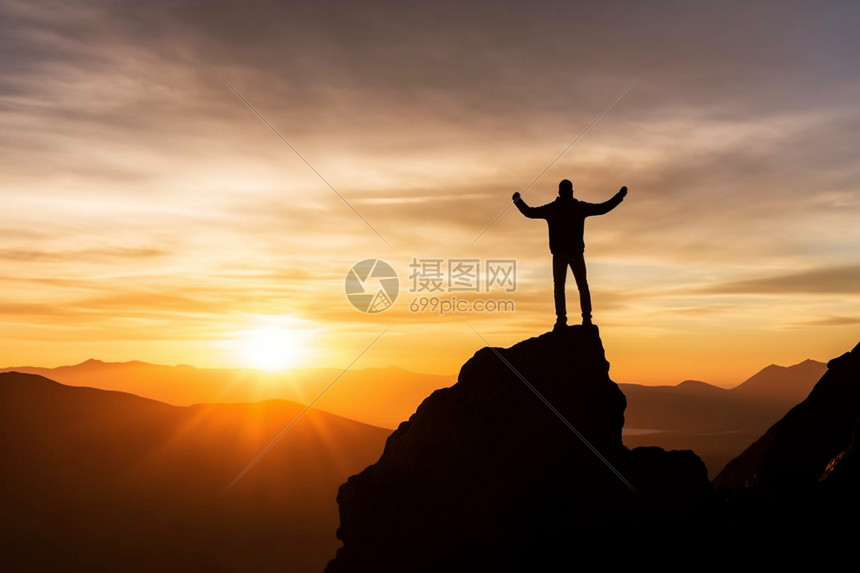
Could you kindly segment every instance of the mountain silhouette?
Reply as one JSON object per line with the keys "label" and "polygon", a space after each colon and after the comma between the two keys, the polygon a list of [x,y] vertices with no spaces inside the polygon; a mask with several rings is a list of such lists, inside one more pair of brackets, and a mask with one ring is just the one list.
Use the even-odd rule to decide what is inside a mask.
{"label": "mountain silhouette", "polygon": [[557,569],[583,562],[580,552],[616,546],[621,538],[648,537],[648,531],[681,532],[710,512],[714,500],[703,462],[690,451],[666,451],[654,447],[629,450],[622,442],[626,397],[608,375],[609,367],[596,326],[572,326],[518,343],[509,349],[483,348],[462,367],[456,385],[436,391],[389,437],[379,460],[341,486],[338,494],[341,522],[337,535],[344,543],[326,569],[328,573],[351,571],[448,571]]}
{"label": "mountain silhouette", "polygon": [[768,366],[738,386],[732,389],[733,393],[746,396],[768,398],[794,404],[806,398],[814,385],[826,371],[827,367],[824,363],[812,360],[806,360],[798,364],[788,367],[773,365]]}
{"label": "mountain silhouette", "polygon": [[[338,376],[338,382],[315,405],[317,409],[376,426],[394,428],[413,411],[431,391],[451,385],[454,377],[420,373],[392,367],[350,370],[341,376],[341,370],[330,368],[310,368],[279,372],[238,369],[206,369],[185,365],[169,366],[136,361],[116,363],[90,359],[79,364],[54,368],[32,367],[1,368],[0,372],[18,372],[36,374],[67,385],[93,387],[130,393],[178,406],[208,403],[238,403],[280,399],[307,404],[315,398]],[[368,400],[355,400],[356,394],[372,398]]]}
{"label": "mountain silhouette", "polygon": [[845,520],[854,521],[860,505],[860,397],[860,343],[853,350],[829,362],[825,373],[806,399],[796,406],[739,456],[728,464],[713,482],[717,492],[740,517],[735,520],[751,527],[767,527],[777,531],[813,535],[821,542],[833,539],[832,534],[849,533],[854,528],[845,528]]}
{"label": "mountain silhouette", "polygon": [[[793,406],[807,395],[826,369],[824,363],[808,360],[792,367],[770,365],[729,391],[703,382],[688,380],[674,386],[648,386],[619,383],[628,400],[626,429],[642,433],[628,435],[631,444],[660,446],[669,449],[693,449],[702,457],[714,477],[727,461],[735,457]],[[179,406],[218,402],[254,402],[270,399],[280,399],[308,403],[341,372],[335,369],[313,368],[282,372],[253,371],[238,369],[205,369],[185,365],[169,366],[136,361],[117,363],[91,359],[79,364],[54,368],[34,367],[0,368],[0,372],[14,371],[37,374],[67,385],[93,387],[130,393]],[[420,373],[400,368],[391,367],[349,370],[316,405],[318,409],[372,425],[394,429],[415,410],[424,398],[434,390],[452,385],[455,377]],[[357,394],[372,396],[372,400],[355,400]]]}
{"label": "mountain silhouette", "polygon": [[[457,385],[434,392],[395,433],[313,409],[225,496],[222,490],[305,406],[291,401],[175,406],[121,392],[63,385],[34,374],[0,373],[0,484],[0,516],[7,525],[0,544],[5,569],[20,571],[320,571],[342,543],[328,571],[409,571],[546,570],[582,564],[582,553],[636,565],[648,554],[662,563],[705,554],[730,559],[784,554],[783,547],[829,548],[853,528],[841,525],[859,510],[860,347],[826,365],[809,361],[787,368],[771,366],[729,391],[696,381],[656,388],[613,384],[597,329],[576,326],[521,342],[510,349],[483,349],[463,366]],[[115,364],[93,360],[60,370],[74,372],[83,386],[87,372],[102,383],[115,373],[114,383],[146,386],[146,373],[154,377],[151,384],[182,383],[181,373],[190,373],[202,385],[212,373],[187,366],[167,367],[137,362]],[[634,445],[679,445],[678,450],[731,446],[739,451],[756,441],[713,481],[723,505],[717,507],[702,464],[694,453]],[[804,394],[813,385],[812,393],[766,432],[744,438],[791,393]],[[606,464],[526,385],[527,381],[606,459]],[[644,436],[622,434],[626,426],[665,429]],[[808,381],[821,369],[828,369],[817,385]],[[671,538],[672,552],[653,552]],[[364,373],[395,374],[397,370],[375,369]],[[711,430],[733,427],[747,430],[721,433]]]}
{"label": "mountain silhouette", "polygon": [[807,395],[826,369],[825,363],[807,360],[799,364],[787,367],[770,365],[734,388],[726,389],[698,381],[688,380],[674,386],[645,386],[633,384],[619,384],[627,398],[626,427],[638,429],[625,434],[625,442],[629,445],[654,445],[669,449],[692,449],[705,461],[711,476],[715,477],[730,460],[736,457],[791,408]]}
{"label": "mountain silhouette", "polygon": [[377,458],[389,431],[311,409],[226,495],[223,489],[305,406],[280,400],[257,403],[202,405],[178,407],[120,392],[66,386],[36,375],[4,372],[0,377],[0,451],[3,461],[0,471],[0,517],[5,525],[0,545],[4,571],[292,571],[305,572],[320,571],[336,549],[337,508],[334,497],[339,483]]}

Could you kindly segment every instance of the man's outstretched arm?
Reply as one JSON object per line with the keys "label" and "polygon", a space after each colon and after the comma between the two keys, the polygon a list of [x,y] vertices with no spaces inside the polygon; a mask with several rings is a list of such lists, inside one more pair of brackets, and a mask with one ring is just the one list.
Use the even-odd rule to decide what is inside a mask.
{"label": "man's outstretched arm", "polygon": [[521,197],[520,192],[514,193],[512,198],[514,203],[523,215],[529,218],[546,218],[549,210],[549,204],[538,207],[532,207],[527,205]]}
{"label": "man's outstretched arm", "polygon": [[586,216],[601,215],[607,213],[613,209],[622,202],[627,193],[627,187],[623,186],[612,198],[602,203],[597,204],[585,203],[586,207]]}

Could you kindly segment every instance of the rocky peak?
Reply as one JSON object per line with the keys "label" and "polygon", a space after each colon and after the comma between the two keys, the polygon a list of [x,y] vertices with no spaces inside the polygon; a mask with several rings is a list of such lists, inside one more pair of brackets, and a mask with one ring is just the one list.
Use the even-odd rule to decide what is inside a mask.
{"label": "rocky peak", "polygon": [[443,571],[536,566],[541,559],[554,566],[566,555],[573,538],[587,547],[587,540],[617,536],[617,529],[657,519],[668,523],[691,515],[709,504],[710,489],[704,464],[691,452],[666,452],[657,448],[626,449],[621,438],[626,398],[611,378],[597,327],[574,326],[523,341],[510,348],[482,348],[462,367],[456,385],[434,392],[389,438],[378,462],[348,480],[339,490],[341,525],[337,534],[344,544],[326,570],[330,573],[346,571]]}

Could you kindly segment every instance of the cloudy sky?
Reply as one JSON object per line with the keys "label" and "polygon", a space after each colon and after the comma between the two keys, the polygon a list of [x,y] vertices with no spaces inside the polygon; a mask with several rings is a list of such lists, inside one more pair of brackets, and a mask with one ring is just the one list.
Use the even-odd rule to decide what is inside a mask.
{"label": "cloudy sky", "polygon": [[[573,180],[578,198],[600,203],[626,184],[631,193],[617,210],[587,223],[586,250],[595,314],[616,381],[673,384],[688,377],[732,385],[769,363],[792,364],[808,357],[825,361],[853,347],[860,338],[860,161],[859,7],[849,2],[700,3],[582,2],[405,3],[401,2],[0,2],[0,365],[61,365],[93,358],[218,366],[248,366],[248,345],[290,345],[291,365],[345,367],[390,325],[355,366],[398,366],[426,372],[454,373],[485,341],[501,347],[548,330],[554,322],[546,225],[509,210],[477,237],[614,99],[623,96],[524,195],[531,205],[550,202],[562,177]],[[517,304],[510,313],[410,312],[409,261],[452,258],[517,259],[517,291],[484,293]],[[402,282],[398,301],[385,313],[369,315],[353,309],[343,292],[349,266],[368,257],[391,262]],[[283,140],[245,104],[236,91],[279,133]],[[567,299],[577,306],[572,279]]]}

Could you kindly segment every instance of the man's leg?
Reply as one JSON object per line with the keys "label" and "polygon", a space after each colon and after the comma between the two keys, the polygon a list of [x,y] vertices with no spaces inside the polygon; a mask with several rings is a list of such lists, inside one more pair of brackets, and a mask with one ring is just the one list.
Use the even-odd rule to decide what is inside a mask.
{"label": "man's leg", "polygon": [[567,320],[566,313],[565,286],[568,263],[568,258],[557,254],[553,254],[552,261],[555,309],[557,317],[556,325],[565,325]]}
{"label": "man's leg", "polygon": [[570,263],[579,292],[583,324],[591,324],[592,310],[590,293],[587,281],[586,271],[586,267],[584,259],[584,253],[580,253],[569,257]]}

